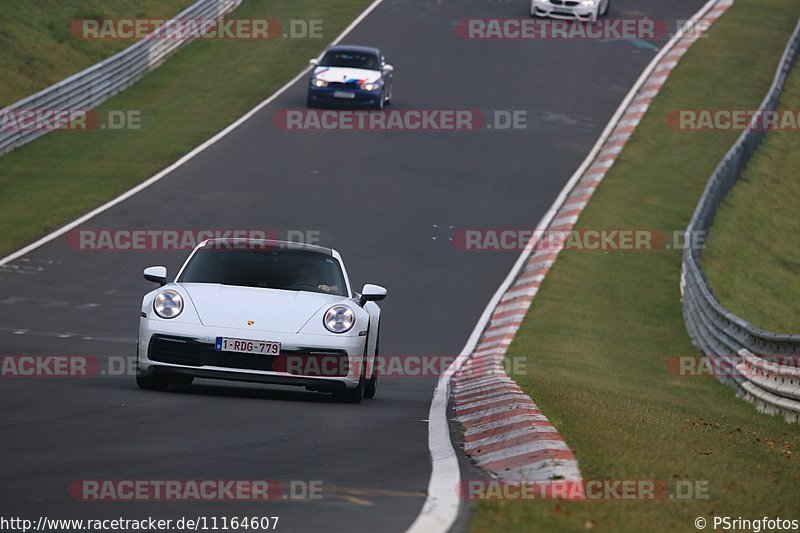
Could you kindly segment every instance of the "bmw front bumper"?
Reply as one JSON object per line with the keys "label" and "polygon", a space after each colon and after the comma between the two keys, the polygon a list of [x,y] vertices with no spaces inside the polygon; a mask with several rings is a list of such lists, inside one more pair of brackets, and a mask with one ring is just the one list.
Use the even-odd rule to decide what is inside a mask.
{"label": "bmw front bumper", "polygon": [[[308,92],[308,96],[309,102],[319,106],[342,107],[368,107],[377,106],[380,102],[382,95],[381,90],[371,91],[366,91],[359,89],[322,87],[309,87]],[[353,98],[344,98],[336,94],[352,94]]]}
{"label": "bmw front bumper", "polygon": [[537,16],[569,20],[588,21],[596,20],[598,15],[599,3],[592,6],[582,6],[578,0],[531,0],[531,14]]}

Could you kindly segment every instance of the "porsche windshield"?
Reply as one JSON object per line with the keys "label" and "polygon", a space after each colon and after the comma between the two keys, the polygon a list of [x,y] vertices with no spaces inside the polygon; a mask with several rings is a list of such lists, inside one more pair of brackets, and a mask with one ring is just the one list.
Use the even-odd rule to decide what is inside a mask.
{"label": "porsche windshield", "polygon": [[177,281],[181,283],[216,283],[228,285],[299,291],[317,292],[343,296],[348,295],[342,272],[338,261],[330,255],[322,252],[303,250],[247,249],[241,250],[216,247],[207,247],[199,250],[195,253]]}
{"label": "porsche windshield", "polygon": [[378,70],[378,58],[373,54],[362,52],[338,51],[329,51],[324,56],[319,66],[354,68],[372,70]]}

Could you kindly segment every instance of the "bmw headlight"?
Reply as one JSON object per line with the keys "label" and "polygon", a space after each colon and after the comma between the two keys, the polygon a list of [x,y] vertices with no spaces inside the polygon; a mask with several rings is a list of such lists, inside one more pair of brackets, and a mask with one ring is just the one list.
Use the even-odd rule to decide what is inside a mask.
{"label": "bmw headlight", "polygon": [[166,319],[175,318],[183,311],[183,301],[180,294],[173,290],[168,289],[160,292],[155,298],[153,304],[154,310],[159,317]]}
{"label": "bmw headlight", "polygon": [[361,84],[362,91],[363,90],[368,91],[372,91],[377,89],[381,86],[379,82],[368,82]]}
{"label": "bmw headlight", "polygon": [[344,333],[350,330],[355,325],[355,316],[352,310],[348,307],[344,305],[335,305],[326,311],[323,320],[326,329],[334,333]]}
{"label": "bmw headlight", "polygon": [[326,87],[328,84],[328,82],[319,78],[314,77],[316,78],[312,78],[311,83],[316,87],[323,88],[321,87]]}
{"label": "bmw headlight", "polygon": [[591,7],[595,5],[595,0],[581,0],[580,5],[584,7]]}

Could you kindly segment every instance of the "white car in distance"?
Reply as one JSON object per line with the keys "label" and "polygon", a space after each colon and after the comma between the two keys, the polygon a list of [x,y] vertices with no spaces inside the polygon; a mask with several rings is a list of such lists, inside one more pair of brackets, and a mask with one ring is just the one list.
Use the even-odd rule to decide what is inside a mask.
{"label": "white car in distance", "polygon": [[611,0],[531,0],[531,15],[536,16],[579,21],[596,21],[599,17],[607,15],[609,11]]}

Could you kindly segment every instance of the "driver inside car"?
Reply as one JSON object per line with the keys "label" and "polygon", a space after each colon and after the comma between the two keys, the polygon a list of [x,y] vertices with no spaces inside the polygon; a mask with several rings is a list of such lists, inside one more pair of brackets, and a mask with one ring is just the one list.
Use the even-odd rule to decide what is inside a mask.
{"label": "driver inside car", "polygon": [[335,285],[329,285],[320,283],[319,275],[316,268],[311,263],[303,263],[297,270],[294,282],[292,286],[296,290],[301,290],[305,287],[313,287],[327,293],[332,291],[337,292],[339,288]]}

